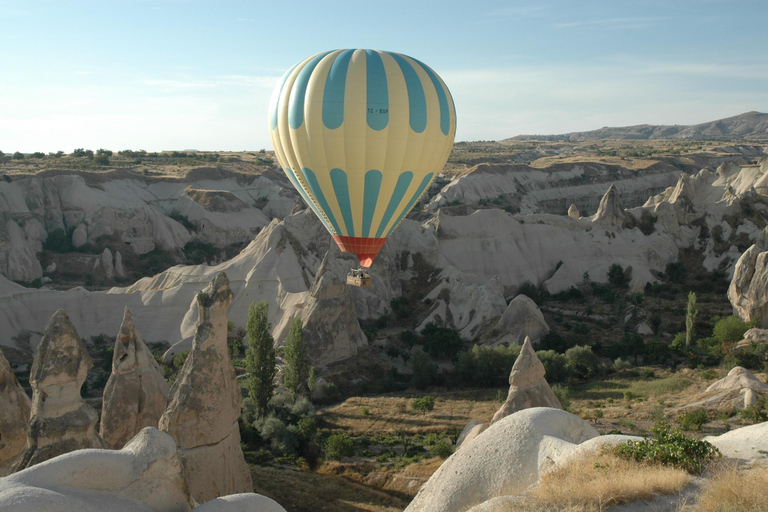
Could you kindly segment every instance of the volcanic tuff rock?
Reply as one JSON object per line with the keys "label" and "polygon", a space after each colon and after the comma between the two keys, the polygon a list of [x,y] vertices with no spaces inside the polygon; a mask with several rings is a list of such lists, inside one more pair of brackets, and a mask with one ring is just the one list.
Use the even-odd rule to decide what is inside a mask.
{"label": "volcanic tuff rock", "polygon": [[59,309],[53,316],[47,325],[33,362],[29,378],[33,391],[27,446],[14,466],[14,471],[18,471],[65,453],[86,448],[102,448],[107,447],[95,428],[99,414],[81,398],[80,391],[89,369],[93,364],[80,337],[64,311]]}
{"label": "volcanic tuff rock", "polygon": [[768,340],[768,329],[753,328],[746,331],[743,336],[743,339],[736,344],[733,348],[737,350],[740,349],[749,347],[754,344],[759,345],[765,344]]}
{"label": "volcanic tuff rock", "polygon": [[547,407],[561,409],[563,408],[544,377],[546,373],[544,366],[538,358],[532,346],[530,337],[526,337],[520,353],[512,368],[509,379],[510,386],[506,401],[494,415],[491,424],[495,423],[503,418],[520,410],[535,407]]}
{"label": "volcanic tuff rock", "polygon": [[453,267],[447,267],[438,276],[439,283],[426,295],[425,300],[431,300],[433,304],[428,314],[417,328],[419,333],[428,323],[432,322],[458,330],[461,337],[467,340],[474,339],[488,323],[492,319],[502,314],[506,306],[503,293],[503,288],[495,276],[481,286],[466,282],[460,271]]}
{"label": "volcanic tuff rock", "polygon": [[8,362],[0,350],[0,476],[5,476],[10,470],[17,457],[23,450],[27,442],[27,435],[26,430],[30,415],[30,400],[19,383]]}
{"label": "volcanic tuff rock", "polygon": [[241,393],[229,355],[227,343],[227,310],[234,298],[225,272],[220,272],[197,297],[198,310],[198,324],[191,351],[171,390],[168,406],[159,423],[160,429],[169,433],[175,440],[183,454],[186,479],[194,499],[200,503],[229,494],[252,491],[252,481],[240,447],[240,437],[237,419],[240,413]]}
{"label": "volcanic tuff rock", "polygon": [[183,474],[181,459],[172,438],[166,434],[154,428],[145,428],[120,451],[106,450],[80,450],[62,455],[4,478],[0,480],[0,509],[18,512],[104,512],[179,512],[192,510],[193,504]]}
{"label": "volcanic tuff rock", "polygon": [[503,343],[510,344],[519,344],[529,337],[533,342],[537,342],[550,331],[543,315],[534,301],[525,295],[521,294],[512,299],[493,330],[499,334],[494,341],[494,345]]}
{"label": "volcanic tuff rock", "polygon": [[166,409],[169,390],[161,369],[136,329],[131,311],[126,306],[122,323],[115,342],[112,364],[112,373],[104,389],[100,433],[110,448],[119,449],[145,427],[157,427],[160,418]]}
{"label": "volcanic tuff rock", "polygon": [[579,219],[581,216],[579,211],[575,204],[571,204],[569,208],[568,207],[567,215],[572,218]]}
{"label": "volcanic tuff rock", "polygon": [[692,399],[693,403],[674,409],[676,411],[707,407],[724,407],[729,408],[734,407],[740,409],[755,402],[758,397],[768,396],[768,384],[764,384],[747,369],[737,366],[730,370],[727,376],[710,385],[701,395]]}
{"label": "volcanic tuff rock", "polygon": [[735,313],[745,321],[757,320],[761,327],[768,327],[768,232],[764,231],[755,244],[748,248],[737,261],[734,272],[728,291],[728,297]]}
{"label": "volcanic tuff rock", "polygon": [[760,461],[764,464],[768,458],[768,454],[765,447],[768,446],[768,421],[740,428],[725,433],[718,436],[707,436],[702,439],[711,443],[726,457],[750,462],[755,461]]}
{"label": "volcanic tuff rock", "polygon": [[625,217],[624,208],[618,193],[614,184],[611,185],[601,199],[597,212],[590,219],[593,223],[615,225],[621,225]]}
{"label": "volcanic tuff rock", "polygon": [[405,512],[460,512],[498,496],[517,494],[537,482],[541,474],[577,457],[581,457],[599,450],[602,446],[639,438],[628,436],[601,436],[585,421],[572,414],[556,409],[538,407],[521,411],[506,417],[491,426],[481,435],[466,443],[442,464],[422,488],[407,508]]}

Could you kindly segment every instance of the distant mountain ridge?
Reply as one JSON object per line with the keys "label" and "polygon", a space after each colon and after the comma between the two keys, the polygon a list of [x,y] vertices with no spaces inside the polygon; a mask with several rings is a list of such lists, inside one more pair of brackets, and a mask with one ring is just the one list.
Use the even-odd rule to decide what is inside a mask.
{"label": "distant mountain ridge", "polygon": [[652,125],[646,124],[624,127],[604,127],[596,130],[555,135],[519,135],[505,140],[579,141],[612,139],[627,140],[672,139],[732,140],[737,139],[768,139],[768,114],[752,111],[732,117],[695,125]]}

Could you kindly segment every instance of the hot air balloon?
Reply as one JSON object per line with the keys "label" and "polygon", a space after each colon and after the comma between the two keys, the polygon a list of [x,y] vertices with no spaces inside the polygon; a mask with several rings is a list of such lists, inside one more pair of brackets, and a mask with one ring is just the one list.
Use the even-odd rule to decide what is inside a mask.
{"label": "hot air balloon", "polygon": [[[361,267],[369,267],[389,236],[426,190],[445,164],[453,144],[456,126],[455,107],[450,92],[440,77],[430,68],[418,60],[398,53],[377,50],[345,49],[319,53],[300,62],[285,73],[274,90],[269,109],[270,134],[277,158],[286,175],[332,236],[342,251],[357,254]],[[362,268],[351,271],[350,276],[361,277],[353,283],[363,285],[371,283],[367,272]]]}

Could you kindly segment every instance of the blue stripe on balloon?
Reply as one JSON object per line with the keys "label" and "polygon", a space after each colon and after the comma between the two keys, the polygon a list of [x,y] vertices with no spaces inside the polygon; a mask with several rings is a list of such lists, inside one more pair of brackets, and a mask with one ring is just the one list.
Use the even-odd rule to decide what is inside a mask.
{"label": "blue stripe on balloon", "polygon": [[367,110],[367,123],[370,128],[378,131],[383,129],[388,125],[389,117],[389,98],[387,80],[385,69],[381,57],[376,51],[370,50],[365,50],[367,55],[366,64]]}
{"label": "blue stripe on balloon", "polygon": [[320,207],[333,226],[336,235],[341,235],[342,233],[322,190],[313,171],[307,168],[302,168],[302,172],[312,193],[318,202]]}
{"label": "blue stripe on balloon", "polygon": [[291,74],[299,64],[298,62],[288,70],[280,79],[278,91],[275,98],[274,104],[271,105],[271,128],[272,130],[276,129],[278,121],[278,113],[280,102],[280,96],[285,83]]}
{"label": "blue stripe on balloon", "polygon": [[324,52],[311,59],[301,70],[295,81],[291,90],[289,101],[289,111],[288,115],[290,128],[297,129],[303,124],[304,118],[304,104],[308,82],[317,64],[327,55],[332,52]]}
{"label": "blue stripe on balloon", "polygon": [[410,212],[415,202],[419,199],[432,178],[433,174],[434,173],[430,173],[425,176],[416,192],[408,203],[406,207],[399,216],[396,221],[388,231],[386,236],[388,237],[391,233],[399,224],[405,215]]}
{"label": "blue stripe on balloon", "polygon": [[330,129],[334,129],[338,128],[342,125],[344,117],[344,107],[345,87],[349,62],[355,50],[345,50],[336,57],[332,65],[326,80],[323,96],[323,101],[322,116],[324,125]]}
{"label": "blue stripe on balloon", "polygon": [[362,237],[367,238],[370,236],[370,228],[378,200],[380,188],[383,176],[379,170],[369,170],[365,176],[364,190],[363,213]]}
{"label": "blue stripe on balloon", "polygon": [[381,238],[383,231],[400,203],[413,178],[413,173],[409,171],[406,171],[399,176],[394,190],[386,210],[378,228],[375,238]]}
{"label": "blue stripe on balloon", "polygon": [[299,192],[301,196],[309,206],[315,213],[318,218],[325,227],[331,232],[331,228],[304,190],[301,186],[293,173],[290,169],[285,169],[284,172],[289,178],[295,189]]}
{"label": "blue stripe on balloon", "polygon": [[330,177],[336,197],[347,231],[346,236],[355,237],[354,225],[350,202],[347,175],[342,169],[335,168],[330,171]]}
{"label": "blue stripe on balloon", "polygon": [[440,127],[443,134],[448,136],[450,129],[450,113],[447,99],[444,88],[435,74],[430,68],[421,62],[414,59],[417,64],[424,70],[429,77],[437,93],[440,111]]}
{"label": "blue stripe on balloon", "polygon": [[394,53],[389,53],[397,62],[405,79],[409,101],[409,117],[410,127],[417,133],[421,133],[425,130],[427,122],[427,109],[425,96],[422,84],[416,72],[411,65],[401,55]]}

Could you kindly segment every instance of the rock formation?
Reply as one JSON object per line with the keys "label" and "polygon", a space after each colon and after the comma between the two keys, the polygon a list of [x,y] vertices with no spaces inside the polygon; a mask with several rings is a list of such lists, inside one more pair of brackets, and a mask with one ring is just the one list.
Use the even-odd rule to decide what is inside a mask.
{"label": "rock formation", "polygon": [[763,383],[748,370],[737,366],[730,370],[726,377],[713,383],[699,396],[692,399],[693,403],[674,409],[675,412],[705,407],[724,408],[736,408],[740,409],[755,402],[759,397],[768,396],[768,384]]}
{"label": "rock formation", "polygon": [[0,350],[0,476],[5,476],[10,470],[17,457],[23,450],[27,443],[27,435],[26,430],[30,415],[30,400],[19,383],[10,365]]}
{"label": "rock formation", "polygon": [[237,419],[240,413],[241,393],[229,355],[227,344],[227,310],[234,298],[226,274],[221,271],[197,297],[198,324],[191,351],[170,392],[168,407],[159,422],[160,429],[169,433],[175,440],[183,454],[186,478],[194,498],[199,504],[224,495],[253,491],[252,481],[240,447],[240,437]]}
{"label": "rock formation", "polygon": [[59,309],[49,321],[34,358],[30,373],[30,382],[33,392],[27,446],[14,466],[13,471],[18,471],[65,453],[86,448],[105,448],[105,443],[96,431],[98,413],[81,398],[80,391],[89,369],[93,364],[80,337],[64,311]]}
{"label": "rock formation", "polygon": [[[188,485],[185,480],[182,459],[172,437],[154,428],[148,427],[139,432],[121,451],[105,450],[81,450],[59,456],[0,480],[0,510],[18,512],[188,512],[196,505],[190,494]],[[208,512],[286,512],[281,506],[269,498],[251,493],[224,496],[193,509]]]}
{"label": "rock formation", "polygon": [[360,348],[367,345],[367,338],[361,329],[355,313],[354,299],[346,282],[346,274],[334,260],[340,254],[336,248],[331,248],[322,261],[303,307],[298,311],[303,325],[304,341],[307,347],[307,355],[312,364],[319,366],[354,356]]}
{"label": "rock formation", "polygon": [[742,340],[736,343],[733,348],[736,350],[747,348],[753,345],[762,345],[768,342],[768,329],[751,328],[745,332]]}
{"label": "rock formation", "polygon": [[525,295],[519,294],[509,303],[494,329],[498,333],[498,337],[494,340],[494,344],[519,344],[529,337],[533,342],[537,342],[550,331],[548,326],[541,312],[535,302]]}
{"label": "rock formation", "polygon": [[520,353],[512,368],[509,379],[510,387],[506,401],[494,415],[490,424],[495,423],[503,418],[520,410],[535,407],[546,407],[562,409],[561,405],[545,378],[545,368],[536,355],[531,343],[530,337],[526,337]]}
{"label": "rock formation", "polygon": [[537,407],[544,407],[562,409],[561,404],[545,379],[545,368],[536,355],[531,342],[530,337],[526,336],[523,345],[511,371],[509,379],[510,386],[507,398],[504,403],[494,415],[489,425],[476,419],[467,424],[457,439],[456,450],[470,442],[484,432],[491,425],[520,410]]}
{"label": "rock formation", "polygon": [[112,373],[104,389],[100,433],[110,448],[119,449],[145,427],[157,427],[160,418],[166,409],[169,389],[160,367],[136,330],[133,315],[126,306],[123,320],[114,346],[112,366]]}
{"label": "rock formation", "polygon": [[733,276],[728,291],[728,297],[735,313],[745,321],[759,320],[760,327],[768,327],[768,233],[764,232],[754,245],[750,246],[741,256],[736,263]]}
{"label": "rock formation", "polygon": [[618,193],[614,184],[611,184],[601,200],[596,213],[591,218],[592,222],[598,224],[621,225],[625,217],[625,211]]}
{"label": "rock formation", "polygon": [[764,464],[768,459],[768,452],[765,450],[768,445],[768,421],[740,428],[725,433],[718,436],[707,436],[702,439],[712,444],[721,452],[723,456],[748,462],[759,461]]}
{"label": "rock formation", "polygon": [[572,218],[577,219],[579,219],[581,216],[579,211],[575,204],[571,204],[569,208],[568,207],[567,215]]}
{"label": "rock formation", "polygon": [[407,508],[405,512],[460,512],[498,496],[517,494],[538,481],[540,475],[575,458],[599,451],[602,446],[640,438],[617,435],[601,436],[587,422],[567,412],[549,408],[531,408],[511,415],[492,425],[480,436],[468,442],[445,461],[422,488]]}

